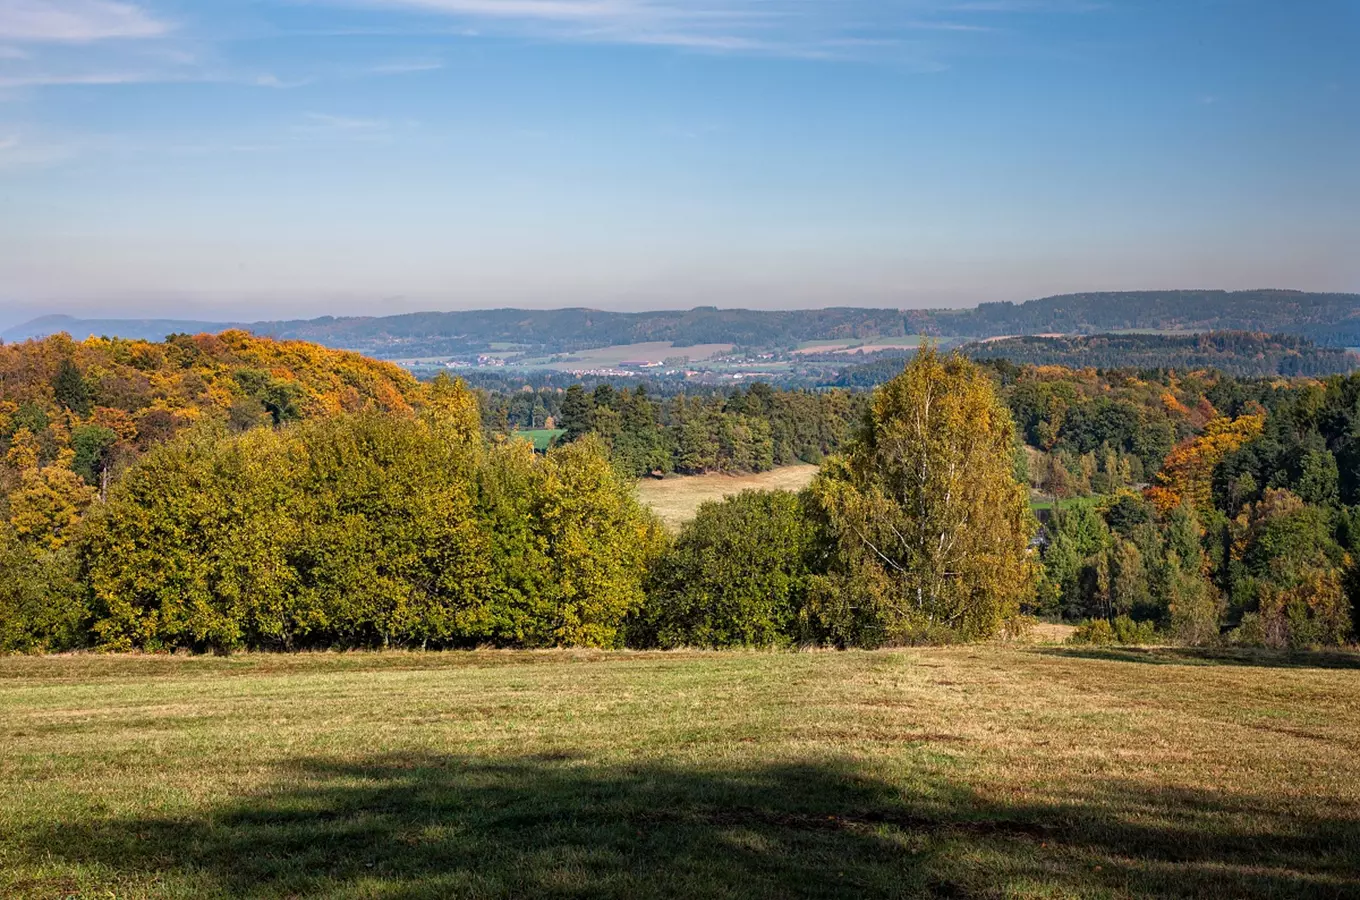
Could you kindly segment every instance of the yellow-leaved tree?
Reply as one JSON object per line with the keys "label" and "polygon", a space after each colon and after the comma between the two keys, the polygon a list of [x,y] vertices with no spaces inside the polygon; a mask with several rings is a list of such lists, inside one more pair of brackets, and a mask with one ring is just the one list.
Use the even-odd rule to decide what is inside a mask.
{"label": "yellow-leaved tree", "polygon": [[1202,434],[1178,444],[1166,457],[1161,471],[1157,473],[1154,485],[1147,489],[1146,496],[1163,515],[1183,503],[1190,503],[1201,515],[1212,508],[1212,472],[1224,458],[1261,435],[1264,427],[1265,415],[1245,415],[1232,419],[1221,417],[1208,422]]}
{"label": "yellow-leaved tree", "polygon": [[864,425],[844,458],[829,461],[812,487],[834,550],[829,573],[814,587],[811,610],[830,639],[841,644],[869,646],[923,641],[988,638],[1017,616],[1021,600],[1032,595],[1036,569],[1028,546],[1037,526],[1014,468],[1014,427],[1008,410],[998,399],[992,381],[971,361],[924,347],[899,376],[877,389]]}

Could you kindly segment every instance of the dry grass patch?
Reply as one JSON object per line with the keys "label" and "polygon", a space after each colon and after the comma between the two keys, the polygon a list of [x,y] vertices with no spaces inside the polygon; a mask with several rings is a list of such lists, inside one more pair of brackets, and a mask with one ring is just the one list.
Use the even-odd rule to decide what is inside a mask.
{"label": "dry grass patch", "polygon": [[721,500],[749,489],[798,491],[809,485],[818,471],[818,466],[801,464],[784,467],[761,473],[745,475],[710,474],[694,476],[674,476],[662,479],[643,478],[637,485],[637,496],[642,503],[652,509],[670,529],[677,530],[685,523],[693,519],[704,502]]}
{"label": "dry grass patch", "polygon": [[76,657],[0,661],[0,896],[239,897],[845,897],[956,896],[1099,897],[1336,897],[1360,894],[1360,659],[1342,653],[1322,657],[1011,647],[966,647],[877,653],[538,653],[250,655],[230,658]]}

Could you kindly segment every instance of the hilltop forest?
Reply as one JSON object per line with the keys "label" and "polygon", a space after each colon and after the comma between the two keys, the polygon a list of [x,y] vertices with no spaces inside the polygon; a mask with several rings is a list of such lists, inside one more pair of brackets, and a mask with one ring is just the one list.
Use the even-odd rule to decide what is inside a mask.
{"label": "hilltop forest", "polygon": [[1360,362],[1360,356],[1338,347],[1320,347],[1305,338],[1284,334],[1272,335],[1238,331],[1177,335],[1138,334],[1049,337],[1015,337],[968,344],[959,351],[977,360],[1005,360],[1017,365],[1059,365],[1071,368],[1214,370],[1233,376],[1321,376],[1350,373]]}
{"label": "hilltop forest", "polygon": [[[53,338],[0,347],[0,650],[357,647],[789,645],[863,646],[981,638],[1017,626],[1023,614],[1082,622],[1081,639],[1306,647],[1353,639],[1360,523],[1360,376],[1247,378],[1208,371],[1070,369],[993,360],[980,364],[927,348],[876,390],[779,391],[765,386],[656,399],[642,386],[478,393],[445,376],[424,384],[390,364],[306,343],[273,341],[237,331],[151,341]],[[804,493],[745,494],[707,507],[678,536],[669,536],[633,496],[632,480],[658,472],[754,471],[797,460],[819,463],[822,473]],[[516,426],[544,427],[549,416],[563,433],[544,454],[515,437]]]}

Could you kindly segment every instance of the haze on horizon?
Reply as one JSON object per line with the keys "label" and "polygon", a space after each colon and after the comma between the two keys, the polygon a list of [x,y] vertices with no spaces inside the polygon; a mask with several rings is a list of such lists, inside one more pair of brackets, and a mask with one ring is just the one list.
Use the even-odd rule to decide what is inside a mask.
{"label": "haze on horizon", "polygon": [[1360,6],[1348,0],[1153,3],[1124,0],[296,0],[214,5],[177,0],[0,0],[0,325],[45,312],[238,320],[500,306],[684,307],[957,306],[1074,291],[1167,288],[1360,290]]}

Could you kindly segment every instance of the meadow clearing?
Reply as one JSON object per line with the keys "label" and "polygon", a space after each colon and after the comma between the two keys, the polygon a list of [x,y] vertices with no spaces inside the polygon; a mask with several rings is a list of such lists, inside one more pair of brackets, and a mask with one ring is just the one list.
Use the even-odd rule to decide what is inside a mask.
{"label": "meadow clearing", "polygon": [[672,476],[660,479],[644,478],[637,483],[637,497],[643,504],[653,510],[668,528],[676,530],[696,516],[699,506],[705,502],[721,500],[745,490],[782,490],[797,491],[807,486],[818,472],[818,466],[801,464],[782,467],[766,472],[743,475],[718,473],[690,476]]}
{"label": "meadow clearing", "polygon": [[1340,897],[1360,894],[1360,658],[1344,653],[1310,656],[988,645],[886,652],[712,653],[507,652],[242,655],[229,657],[69,656],[0,660],[0,897],[79,897]]}

